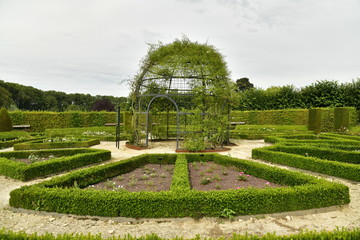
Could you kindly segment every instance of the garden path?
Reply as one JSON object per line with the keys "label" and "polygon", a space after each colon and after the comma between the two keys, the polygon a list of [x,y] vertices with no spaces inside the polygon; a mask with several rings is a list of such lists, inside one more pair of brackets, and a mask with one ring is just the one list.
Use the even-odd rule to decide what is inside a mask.
{"label": "garden path", "polygon": [[[165,238],[173,238],[180,235],[186,238],[193,238],[198,234],[203,237],[209,237],[230,236],[234,233],[262,234],[275,232],[280,235],[298,232],[305,229],[314,230],[332,230],[338,227],[352,228],[360,227],[360,182],[354,182],[327,176],[320,174],[302,171],[313,175],[326,178],[332,181],[338,181],[350,187],[351,203],[346,206],[273,214],[237,217],[234,221],[212,218],[204,218],[197,220],[189,218],[167,219],[138,219],[87,217],[70,215],[14,210],[9,207],[8,202],[10,191],[18,187],[43,181],[45,179],[39,179],[25,183],[15,180],[0,176],[0,228],[4,227],[14,231],[24,231],[28,233],[36,232],[40,234],[47,232],[56,234],[63,233],[73,233],[96,234],[101,233],[103,237],[109,237],[115,235],[126,235],[141,236],[152,233]],[[123,141],[119,150],[113,142],[104,142],[92,148],[111,149],[112,155],[111,161],[119,161],[129,157],[145,153],[175,153],[175,142],[155,142],[151,144],[149,149],[139,151],[125,148]],[[268,145],[262,140],[233,140],[239,145],[232,147],[231,151],[219,153],[257,162],[251,158],[251,149]],[[1,151],[13,151],[9,148]],[[288,167],[282,168],[293,169]]]}

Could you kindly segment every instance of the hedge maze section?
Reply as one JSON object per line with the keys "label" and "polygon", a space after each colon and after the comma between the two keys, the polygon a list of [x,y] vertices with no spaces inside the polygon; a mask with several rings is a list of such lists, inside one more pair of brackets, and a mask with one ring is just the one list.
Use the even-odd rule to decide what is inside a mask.
{"label": "hedge maze section", "polygon": [[355,181],[360,181],[360,137],[336,134],[325,134],[321,135],[299,135],[276,137],[268,137],[265,141],[277,143],[273,146],[257,149],[253,149],[252,154],[252,158],[262,159],[271,162],[325,174]]}
{"label": "hedge maze section", "polygon": [[[34,185],[23,187],[12,191],[10,195],[10,207],[43,211],[83,215],[117,217],[152,218],[175,217],[201,217],[206,216],[219,217],[224,209],[231,209],[237,215],[265,214],[279,212],[300,210],[346,204],[350,202],[348,187],[341,184],[328,181],[297,172],[285,170],[267,165],[216,154],[145,154],[117,162],[80,170]],[[253,176],[264,179],[282,185],[282,187],[272,188],[246,188],[230,190],[222,190],[204,191],[192,190],[189,178],[187,164],[193,162],[205,162],[212,161],[223,166],[232,166],[242,169]],[[148,163],[167,164],[175,164],[170,191],[152,192],[145,191],[139,192],[97,190],[86,187],[119,175],[130,172]]]}
{"label": "hedge maze section", "polygon": [[[46,150],[26,151],[22,151],[0,152],[0,175],[4,175],[16,179],[23,181],[27,181],[32,179],[62,172],[74,169],[80,167],[105,161],[111,159],[111,152],[106,150],[90,149],[60,149],[56,150]],[[43,161],[38,161],[28,164],[20,161],[16,161],[16,159],[28,159],[30,155],[39,157],[39,158],[43,157],[47,158],[50,156],[55,157],[51,159]]]}

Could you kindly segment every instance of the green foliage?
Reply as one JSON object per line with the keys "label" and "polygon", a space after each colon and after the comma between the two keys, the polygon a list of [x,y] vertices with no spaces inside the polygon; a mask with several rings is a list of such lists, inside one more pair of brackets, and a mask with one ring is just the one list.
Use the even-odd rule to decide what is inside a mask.
{"label": "green foliage", "polygon": [[6,108],[10,107],[11,103],[12,103],[11,94],[8,90],[1,86],[0,87],[0,108],[2,107]]}
{"label": "green foliage", "polygon": [[[360,154],[357,152],[348,152],[343,150],[335,149],[338,146],[347,146],[351,145],[360,150],[360,137],[355,137],[349,138],[346,136],[331,134],[333,135],[316,136],[308,135],[299,135],[268,138],[264,140],[280,143],[273,146],[259,149],[253,149],[252,154],[254,158],[262,159],[268,161],[303,169],[352,180],[356,181],[360,181]],[[294,144],[289,146],[282,146],[288,143]]]}
{"label": "green foliage", "polygon": [[53,112],[27,112],[15,111],[10,113],[10,117],[14,124],[27,124],[31,125],[31,131],[38,132],[42,132],[46,129],[63,128],[85,127],[98,126],[104,126],[105,123],[111,123],[116,122],[116,112],[59,112],[61,113]]}
{"label": "green foliage", "polygon": [[338,107],[334,109],[334,130],[338,132],[344,132],[348,131],[350,127],[355,125],[356,123],[356,109],[352,107]]}
{"label": "green foliage", "polygon": [[308,109],[287,109],[285,110],[276,110],[254,111],[231,111],[231,122],[244,122],[249,125],[308,125]]}
{"label": "green foliage", "polygon": [[238,105],[234,109],[241,110],[266,110],[277,109],[300,108],[308,109],[311,108],[346,107],[354,107],[359,109],[360,95],[360,78],[349,83],[342,83],[340,84],[336,81],[326,81],[328,80],[319,81],[303,88],[297,89],[293,86],[272,87],[265,90],[257,88],[252,88],[239,93]]}
{"label": "green foliage", "polygon": [[186,191],[190,190],[190,183],[188,175],[189,175],[188,170],[188,164],[186,158],[186,156],[182,154],[178,154],[176,159],[174,171],[171,186],[170,190],[175,191]]}
{"label": "green foliage", "polygon": [[[102,216],[114,216],[155,218],[160,217],[183,217],[220,216],[222,211],[227,208],[233,211],[238,215],[260,214],[322,207],[345,204],[349,202],[349,190],[346,186],[303,174],[244,160],[237,159],[217,154],[188,154],[180,156],[173,154],[147,154],[121,161],[100,166],[79,170],[63,176],[31,186],[27,186],[14,190],[10,194],[10,206],[45,211],[83,215]],[[148,163],[160,163],[164,164],[177,162],[174,174],[185,175],[185,161],[210,161],[212,158],[217,164],[239,167],[254,176],[287,186],[288,187],[258,189],[252,188],[217,191],[203,191],[189,190],[188,180],[179,180],[178,176],[174,176],[172,190],[157,192],[128,192],[124,191],[118,192],[82,189],[90,185],[131,171]],[[80,188],[73,188],[75,181]]]}
{"label": "green foliage", "polygon": [[129,110],[130,103],[128,98],[124,97],[102,96],[92,96],[88,94],[81,94],[77,93],[73,94],[67,94],[63,92],[51,91],[44,91],[28,86],[7,82],[0,80],[0,107],[3,106],[8,107],[12,104],[16,104],[19,109],[27,111],[69,111],[90,111],[92,106],[96,101],[104,99],[112,104],[116,106],[120,105],[122,110]]}
{"label": "green foliage", "polygon": [[322,113],[321,115],[322,111],[320,108],[317,108],[313,109],[309,109],[309,118],[308,129],[313,131],[316,133],[320,133],[321,131]]}
{"label": "green foliage", "polygon": [[56,138],[54,139],[50,139],[36,140],[23,143],[20,143],[14,144],[14,150],[23,150],[42,149],[46,149],[67,148],[78,148],[89,147],[95,145],[100,144],[100,140],[98,139],[84,139],[86,138],[78,139],[72,138],[68,139],[64,138],[64,139],[60,138]]}
{"label": "green foliage", "polygon": [[[234,85],[229,78],[229,72],[223,57],[214,47],[207,44],[200,44],[196,42],[192,42],[184,36],[183,39],[175,41],[169,44],[164,44],[160,43],[151,45],[147,54],[141,64],[139,72],[134,78],[132,82],[132,100],[134,104],[133,111],[140,112],[148,107],[151,102],[153,108],[152,113],[159,111],[169,111],[174,109],[169,108],[157,101],[165,98],[169,101],[169,97],[163,95],[172,94],[180,96],[175,96],[171,95],[171,100],[176,101],[179,108],[184,109],[183,111],[199,110],[202,115],[202,120],[197,123],[201,129],[201,134],[186,134],[186,149],[199,150],[205,148],[204,138],[208,137],[208,143],[213,147],[217,147],[222,144],[225,139],[222,129],[228,125],[223,126],[224,122],[215,120],[216,116],[223,116],[227,114],[230,106],[233,102],[234,98]],[[139,136],[140,126],[139,127],[140,120],[134,115],[135,120],[133,125],[134,141],[135,145],[141,145],[141,140]],[[160,94],[164,97],[153,97]],[[154,134],[159,135],[159,131]],[[213,134],[215,129],[217,133]]]}
{"label": "green foliage", "polygon": [[[36,178],[80,167],[109,160],[111,157],[111,152],[106,150],[88,149],[62,149],[58,150],[51,150],[29,151],[23,151],[1,152],[0,155],[0,174],[19,180],[26,181]],[[29,158],[30,155],[47,158],[51,155],[55,157],[54,159],[28,164],[13,160],[14,159],[20,159]]]}
{"label": "green foliage", "polygon": [[6,109],[5,108],[1,108],[0,111],[0,132],[5,132],[12,131],[13,128],[11,120],[9,115]]}
{"label": "green foliage", "polygon": [[[116,127],[114,126],[107,126],[105,127],[86,127],[72,128],[50,129],[46,129],[45,132],[46,137],[52,138],[53,137],[63,137],[67,136],[67,137],[71,136],[79,138],[89,138],[98,139],[101,141],[115,141],[116,139]],[[129,139],[129,135],[128,133],[124,133],[124,127],[120,125],[120,140],[125,140]]]}
{"label": "green foliage", "polygon": [[235,139],[239,138],[244,139],[263,139],[268,136],[271,136],[287,134],[303,134],[301,133],[308,134],[312,134],[313,132],[307,130],[307,126],[303,125],[237,125],[235,129],[236,130],[231,130],[230,133],[231,138],[235,138]]}
{"label": "green foliage", "polygon": [[[348,240],[360,239],[360,229],[356,228],[351,230],[344,228],[342,229],[335,229],[332,231],[303,231],[299,233],[285,235],[281,236],[274,233],[268,233],[262,236],[255,235],[246,233],[247,234],[234,234],[228,238],[213,238],[197,236],[188,240],[199,240],[203,239],[212,240],[220,239],[245,240],[303,240],[310,239],[333,240],[337,239]],[[0,239],[13,240],[86,240],[106,240],[99,235],[93,235],[80,233],[64,234],[60,234],[56,236],[50,233],[40,235],[36,233],[28,234],[24,232],[16,232],[4,229],[0,229]],[[142,237],[127,235],[123,237],[119,236],[114,236],[107,239],[114,240],[135,240],[139,239],[144,240],[187,240],[185,238],[177,237],[172,239],[162,238],[154,234],[148,234]],[[225,207],[223,217],[231,218],[227,216],[232,216],[232,210]]]}

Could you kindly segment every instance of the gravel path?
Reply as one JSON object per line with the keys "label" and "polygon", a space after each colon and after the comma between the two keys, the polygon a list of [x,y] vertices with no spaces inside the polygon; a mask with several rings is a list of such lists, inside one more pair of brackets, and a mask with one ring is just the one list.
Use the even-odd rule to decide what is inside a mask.
{"label": "gravel path", "polygon": [[[15,231],[24,231],[28,233],[36,232],[40,234],[47,232],[56,234],[61,233],[73,233],[96,234],[100,233],[104,237],[109,237],[115,235],[126,235],[141,236],[152,233],[165,238],[172,238],[179,236],[186,238],[193,238],[198,234],[202,237],[209,237],[230,236],[234,233],[262,234],[275,232],[280,235],[298,232],[303,229],[316,230],[332,230],[338,227],[354,228],[360,226],[360,183],[309,172],[303,171],[307,173],[343,183],[350,188],[351,203],[345,206],[265,215],[237,217],[234,221],[212,218],[204,218],[196,220],[190,218],[168,219],[142,219],[112,218],[89,217],[19,210],[11,209],[8,204],[9,195],[10,191],[25,185],[33,184],[45,180],[41,179],[28,182],[23,182],[0,176],[0,227]],[[112,161],[119,161],[129,157],[145,153],[174,153],[175,142],[161,142],[153,143],[150,149],[138,151],[125,148],[123,141],[119,150],[113,142],[102,142],[101,144],[93,147],[112,150]],[[234,157],[256,161],[251,159],[251,149],[268,145],[261,140],[234,140],[238,145],[228,152],[220,153]],[[1,151],[13,151],[9,148]],[[293,169],[288,167],[282,167],[288,169]]]}

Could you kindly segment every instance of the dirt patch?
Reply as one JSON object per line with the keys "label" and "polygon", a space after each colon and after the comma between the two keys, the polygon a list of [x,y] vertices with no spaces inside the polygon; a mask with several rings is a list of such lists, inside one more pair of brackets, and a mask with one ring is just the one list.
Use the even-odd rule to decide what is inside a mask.
{"label": "dirt patch", "polygon": [[110,190],[111,191],[119,191],[126,190],[131,192],[148,191],[153,191],[157,192],[162,191],[166,191],[170,190],[170,188],[174,166],[174,165],[147,164],[142,167],[134,170],[134,171],[111,178],[104,182],[100,182],[100,183],[89,186],[89,188]]}
{"label": "dirt patch", "polygon": [[194,162],[189,164],[189,173],[192,189],[201,190],[201,191],[218,190],[237,189],[251,187],[258,188],[281,187],[281,185],[270,182],[264,179],[259,178],[252,176],[248,174],[242,170],[235,167],[227,166],[222,166],[218,164],[211,162]]}

